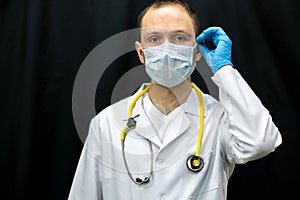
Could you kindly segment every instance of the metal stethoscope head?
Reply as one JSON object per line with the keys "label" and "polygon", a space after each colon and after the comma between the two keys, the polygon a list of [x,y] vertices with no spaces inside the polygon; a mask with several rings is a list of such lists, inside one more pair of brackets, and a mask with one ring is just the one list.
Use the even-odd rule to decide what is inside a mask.
{"label": "metal stethoscope head", "polygon": [[[150,86],[147,86],[147,87],[135,96],[129,107],[128,112],[129,120],[128,118],[127,124],[123,129],[121,133],[121,137],[122,153],[125,165],[128,173],[133,182],[137,184],[138,185],[148,184],[153,173],[153,150],[151,142],[147,139],[146,139],[149,145],[149,147],[151,155],[151,162],[150,171],[147,177],[143,179],[141,178],[134,178],[129,168],[128,164],[126,160],[125,149],[125,141],[126,135],[130,130],[135,129],[136,125],[136,122],[132,116],[132,111],[138,99],[146,93],[150,88]],[[204,104],[202,94],[199,88],[193,84],[191,84],[192,87],[196,92],[199,98],[200,104],[200,124],[198,134],[197,148],[195,154],[188,157],[186,163],[187,168],[191,171],[194,172],[200,172],[202,169],[204,165],[204,161],[200,156],[200,152],[202,140],[203,127],[204,123]]]}

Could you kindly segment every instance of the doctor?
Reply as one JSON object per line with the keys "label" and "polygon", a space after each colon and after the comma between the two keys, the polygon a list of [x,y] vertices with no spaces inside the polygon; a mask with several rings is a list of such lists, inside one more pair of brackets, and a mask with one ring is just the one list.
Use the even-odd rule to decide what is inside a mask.
{"label": "doctor", "polygon": [[[140,61],[144,64],[147,73],[151,78],[151,83],[142,85],[137,93],[105,109],[92,119],[88,137],[82,151],[69,196],[69,200],[103,200],[178,199],[225,200],[227,195],[227,185],[234,168],[235,164],[242,164],[265,156],[274,150],[282,142],[280,134],[269,113],[238,72],[233,66],[231,59],[231,41],[223,30],[218,27],[212,27],[205,30],[197,37],[199,23],[195,12],[185,3],[175,0],[156,0],[143,10],[139,17],[139,23],[141,30],[141,41],[135,44]],[[196,61],[200,60],[201,54],[215,75],[211,78],[219,88],[220,102],[207,94],[202,93],[192,82],[190,76],[194,70]],[[205,46],[208,41],[213,42],[217,48],[210,50]]]}

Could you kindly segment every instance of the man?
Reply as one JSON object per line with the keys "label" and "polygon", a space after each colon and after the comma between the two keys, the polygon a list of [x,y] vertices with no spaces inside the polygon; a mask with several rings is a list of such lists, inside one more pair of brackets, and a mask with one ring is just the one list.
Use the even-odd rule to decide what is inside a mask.
{"label": "man", "polygon": [[[174,0],[153,1],[139,16],[139,23],[141,30],[141,41],[135,44],[140,61],[145,65],[146,71],[151,78],[151,83],[143,85],[137,93],[105,109],[92,119],[88,137],[84,146],[69,196],[69,200],[114,199],[200,199],[219,200],[226,199],[228,180],[232,173],[235,165],[243,163],[263,157],[273,151],[281,142],[281,136],[270,115],[241,76],[233,67],[231,60],[231,41],[222,29],[217,27],[210,27],[197,37],[198,21],[195,13],[187,4]],[[214,73],[213,80],[219,88],[220,96],[220,102],[201,92],[196,86],[192,84],[190,76],[194,69],[196,61],[200,60],[201,54]],[[206,42],[213,42],[217,48],[211,50],[206,47]]]}

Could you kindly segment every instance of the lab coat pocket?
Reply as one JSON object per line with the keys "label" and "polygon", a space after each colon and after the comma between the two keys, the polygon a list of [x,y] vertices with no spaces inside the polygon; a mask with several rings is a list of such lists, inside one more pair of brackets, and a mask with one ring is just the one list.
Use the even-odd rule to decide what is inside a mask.
{"label": "lab coat pocket", "polygon": [[219,166],[221,165],[216,162],[219,162],[214,151],[209,151],[211,152],[208,152],[202,157],[204,161],[204,165],[203,169],[199,172],[191,172],[189,169],[185,168],[183,176],[184,178],[183,184],[184,190],[185,192],[186,190],[189,195],[189,199],[223,199],[221,198],[212,198],[219,193],[218,190],[223,190],[222,177],[222,170]]}

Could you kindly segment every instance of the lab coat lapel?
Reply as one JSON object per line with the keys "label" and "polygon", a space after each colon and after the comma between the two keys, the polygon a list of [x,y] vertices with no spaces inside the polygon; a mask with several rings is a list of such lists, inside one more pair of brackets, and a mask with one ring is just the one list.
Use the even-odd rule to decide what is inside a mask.
{"label": "lab coat lapel", "polygon": [[[163,145],[165,146],[172,142],[172,141],[180,136],[185,133],[190,126],[191,122],[187,115],[191,114],[197,116],[199,116],[199,100],[197,95],[195,91],[193,89],[185,104],[184,105],[182,110],[180,114],[181,117],[176,119],[177,120],[175,124],[179,127],[177,134],[173,135],[170,140],[166,143]],[[136,133],[140,136],[145,138],[149,140],[160,148],[162,147],[162,144],[154,128],[150,123],[141,104],[143,97],[141,97],[137,102],[134,109],[133,110],[133,116],[135,116],[139,115],[140,116],[136,119],[137,121]],[[148,85],[144,84],[140,87],[140,89],[134,94],[136,95],[145,87]],[[204,118],[207,115],[206,102],[204,102]]]}
{"label": "lab coat lapel", "polygon": [[158,136],[157,135],[156,131],[149,121],[144,111],[141,111],[141,113],[137,121],[136,133],[140,136],[151,141],[153,143],[159,147],[162,145],[160,140]]}
{"label": "lab coat lapel", "polygon": [[[177,138],[178,138],[186,132],[189,131],[186,129],[191,129],[191,122],[192,123],[188,116],[188,115],[201,117],[200,116],[199,112],[200,108],[199,98],[198,96],[194,90],[193,89],[187,100],[182,106],[183,106],[183,108],[180,114],[181,118],[180,120],[178,118],[175,120],[179,120],[173,123],[177,125],[175,126],[179,126],[179,129],[176,135],[173,136],[170,140],[165,143],[165,141],[163,147],[168,145],[170,143]],[[204,118],[207,115],[206,102],[204,102]],[[197,130],[197,129],[199,125],[198,124],[194,127],[192,127],[193,129]],[[199,121],[198,119],[197,122]]]}
{"label": "lab coat lapel", "polygon": [[179,130],[177,136],[178,137],[184,133],[185,133],[188,128],[190,127],[191,123],[190,119],[189,119],[184,111],[181,111],[181,117],[180,121],[182,122],[179,122],[180,124]]}
{"label": "lab coat lapel", "polygon": [[[185,112],[191,114],[195,116],[200,116],[200,103],[199,98],[195,90],[192,90],[192,91],[187,100],[185,104],[184,103],[184,108]],[[204,119],[207,115],[207,103],[208,102],[204,101]],[[204,95],[206,94],[202,93],[203,97],[203,99],[205,99]]]}
{"label": "lab coat lapel", "polygon": [[[136,130],[136,134],[144,138],[149,140],[153,143],[159,147],[162,145],[162,144],[154,128],[151,124],[151,123],[147,117],[147,116],[143,107],[142,103],[144,96],[142,96],[136,103],[135,107],[133,110],[133,116],[135,116],[139,115],[140,116],[136,119],[137,123]],[[138,90],[137,94],[139,92]]]}
{"label": "lab coat lapel", "polygon": [[175,124],[175,126],[178,126],[178,130],[173,133],[169,132],[170,136],[171,136],[168,140],[167,142],[164,138],[164,142],[163,145],[160,149],[160,150],[156,156],[155,159],[158,163],[156,163],[155,168],[157,169],[161,169],[183,156],[184,153],[191,145],[195,143],[195,139],[194,128],[192,127],[192,123],[185,112],[183,110],[173,124]]}
{"label": "lab coat lapel", "polygon": [[[151,125],[145,114],[145,112],[142,105],[142,101],[144,97],[143,95],[136,103],[133,109],[133,111],[132,115],[137,123],[136,122],[135,134],[136,134],[141,137],[149,140],[153,143],[159,147],[161,146],[161,143],[159,139],[156,135],[156,133],[154,129]],[[139,89],[133,96],[128,99],[127,107],[128,109],[130,105],[135,96],[141,92],[145,87],[149,85],[150,84],[143,84]],[[128,119],[128,117],[123,117],[123,121],[127,121]]]}
{"label": "lab coat lapel", "polygon": [[[169,132],[165,133],[165,134],[169,134],[165,136],[165,137],[162,148],[163,148],[169,144],[171,144],[171,143],[182,135],[186,133],[191,124],[191,122],[189,118],[188,118],[186,114],[182,109],[175,118],[174,118]],[[170,132],[171,131],[172,129],[172,132]]]}

